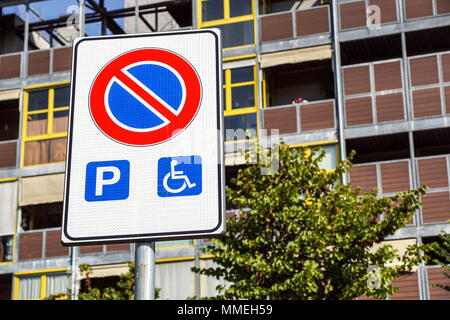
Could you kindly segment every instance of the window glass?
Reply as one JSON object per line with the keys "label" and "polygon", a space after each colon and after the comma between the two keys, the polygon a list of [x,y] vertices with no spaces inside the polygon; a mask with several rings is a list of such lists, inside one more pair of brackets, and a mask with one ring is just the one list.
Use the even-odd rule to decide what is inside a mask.
{"label": "window glass", "polygon": [[252,44],[254,43],[254,35],[253,20],[249,20],[251,21],[246,21],[216,26],[216,27],[220,29],[222,33],[222,44],[224,48],[240,46]]}
{"label": "window glass", "polygon": [[28,95],[28,111],[30,111],[43,110],[48,108],[48,89],[46,89],[42,90],[30,91]]}
{"label": "window glass", "polygon": [[223,19],[224,17],[224,12],[223,1],[225,0],[207,0],[202,2],[202,19],[203,21],[207,21]]}
{"label": "window glass", "polygon": [[52,275],[47,275],[46,288],[46,297],[62,293],[67,294],[68,292],[68,275],[66,274],[54,274]]}
{"label": "window glass", "polygon": [[231,83],[236,83],[243,82],[254,81],[254,74],[253,67],[242,67],[244,68],[240,68],[230,69],[231,73]]}
{"label": "window glass", "polygon": [[47,134],[47,118],[48,114],[46,113],[40,113],[36,114],[32,114],[28,115],[27,128],[27,133],[26,131],[27,136],[33,136]]}
{"label": "window glass", "polygon": [[22,277],[20,278],[19,287],[19,300],[38,299],[40,298],[40,296],[41,276],[25,276],[27,277]]}
{"label": "window glass", "polygon": [[240,115],[228,116],[224,117],[225,137],[225,141],[242,140],[246,139],[248,136],[247,130],[255,130],[256,134],[257,124],[256,113],[251,113],[249,114],[244,114]]}
{"label": "window glass", "polygon": [[68,114],[69,110],[63,110],[59,111],[55,111],[54,113],[53,126],[53,133],[62,132],[66,132],[68,127]]}
{"label": "window glass", "polygon": [[70,87],[66,86],[68,87],[59,87],[54,89],[54,108],[63,107],[69,106],[70,94]]}
{"label": "window glass", "polygon": [[234,87],[231,89],[232,95],[232,109],[236,109],[252,107],[255,105],[254,92],[254,86],[252,85],[249,85],[245,86]]}
{"label": "window glass", "polygon": [[252,14],[252,0],[229,0],[230,12],[230,17],[235,17],[239,16]]}

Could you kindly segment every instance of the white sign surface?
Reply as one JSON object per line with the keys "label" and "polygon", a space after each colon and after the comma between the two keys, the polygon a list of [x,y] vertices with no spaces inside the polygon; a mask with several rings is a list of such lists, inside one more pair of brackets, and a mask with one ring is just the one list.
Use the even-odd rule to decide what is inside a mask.
{"label": "white sign surface", "polygon": [[64,202],[62,241],[66,246],[78,244],[208,237],[223,234],[225,230],[223,146],[222,124],[223,120],[220,34],[214,29],[202,30],[100,37],[78,38],[74,43]]}

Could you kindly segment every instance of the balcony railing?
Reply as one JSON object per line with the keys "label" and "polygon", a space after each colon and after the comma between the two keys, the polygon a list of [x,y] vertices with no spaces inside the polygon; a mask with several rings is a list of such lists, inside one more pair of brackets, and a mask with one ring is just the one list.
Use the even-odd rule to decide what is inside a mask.
{"label": "balcony railing", "polygon": [[[421,186],[426,185],[430,188],[422,199],[423,208],[421,209],[423,224],[438,223],[446,223],[450,216],[450,190],[449,185],[450,159],[450,155],[441,155],[437,156],[416,158],[415,166],[417,170],[418,184]],[[413,172],[410,159],[388,161],[356,165],[350,170],[350,182],[353,187],[360,186],[362,193],[379,187],[383,196],[389,196],[412,188],[412,176]]]}
{"label": "balcony railing", "polygon": [[[61,245],[61,228],[53,228],[51,229],[44,229],[20,232],[17,238],[18,254],[18,261],[36,259],[43,259],[69,256],[69,248]],[[81,246],[78,253],[81,254],[109,253],[117,251],[121,251],[130,250],[130,244],[127,243],[123,244],[113,244],[103,245]]]}
{"label": "balcony railing", "polygon": [[71,65],[72,47],[57,47],[48,49],[28,51],[27,56],[27,63],[25,64],[25,52],[19,52],[10,54],[0,55],[0,80],[20,78],[22,74],[24,77],[49,74],[65,71],[70,71]]}
{"label": "balcony railing", "polygon": [[345,115],[346,127],[361,125],[369,125],[387,122],[406,120],[406,106],[404,93],[403,76],[403,65],[401,59],[394,59],[382,61],[348,66],[342,67],[343,75],[345,110]]}
{"label": "balcony railing", "polygon": [[260,31],[260,36],[261,42],[265,42],[290,39],[299,37],[303,37],[312,35],[325,34],[330,32],[330,22],[329,5],[323,5],[310,8],[263,15],[259,17]]}
{"label": "balcony railing", "polygon": [[370,10],[369,6],[373,5],[379,7],[379,22],[381,25],[393,23],[397,23],[401,21],[410,21],[418,18],[435,17],[450,14],[450,2],[443,0],[362,0],[358,1],[348,0],[341,0],[339,5],[340,17],[340,31],[363,28],[368,26],[368,22],[372,24],[376,23],[376,12]]}
{"label": "balcony railing", "polygon": [[263,110],[264,114],[264,127],[268,132],[278,129],[280,134],[296,134],[329,129],[336,129],[335,105],[333,99],[300,104],[296,104],[274,107],[270,107]]}

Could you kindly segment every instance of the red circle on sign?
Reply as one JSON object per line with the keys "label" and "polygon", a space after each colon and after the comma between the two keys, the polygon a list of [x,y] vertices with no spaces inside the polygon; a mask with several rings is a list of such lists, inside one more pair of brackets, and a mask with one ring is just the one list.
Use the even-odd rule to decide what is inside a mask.
{"label": "red circle on sign", "polygon": [[[197,73],[190,63],[180,56],[172,52],[162,49],[148,48],[131,51],[123,54],[110,61],[99,73],[93,83],[91,88],[89,100],[89,108],[93,119],[98,128],[106,135],[112,139],[119,142],[130,145],[141,146],[151,145],[163,142],[173,137],[185,129],[191,122],[196,115],[200,105],[201,97],[201,84]],[[132,131],[120,126],[112,120],[107,110],[105,103],[105,96],[109,83],[115,78],[130,85],[129,87],[141,98],[154,107],[157,106],[157,111],[161,114],[168,120],[167,124],[155,130],[142,132]],[[174,69],[181,77],[184,82],[186,89],[184,104],[180,107],[181,111],[176,115],[159,103],[157,99],[150,94],[142,87],[134,83],[130,83],[128,77],[123,71],[127,66],[143,62],[154,62],[164,64]]]}

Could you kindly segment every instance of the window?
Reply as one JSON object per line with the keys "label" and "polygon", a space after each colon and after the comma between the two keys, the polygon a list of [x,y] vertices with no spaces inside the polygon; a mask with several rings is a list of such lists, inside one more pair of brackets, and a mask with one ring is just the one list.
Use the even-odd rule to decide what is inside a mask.
{"label": "window", "polygon": [[251,66],[243,66],[235,68],[225,69],[223,73],[224,110],[224,125],[225,141],[240,140],[245,139],[245,134],[247,130],[257,130],[257,99],[256,68],[252,64]]}
{"label": "window", "polygon": [[22,212],[21,229],[24,231],[52,228],[61,227],[62,223],[62,219],[63,203],[58,201],[57,203],[43,204],[26,206],[22,207]]}
{"label": "window", "polygon": [[15,300],[32,300],[43,299],[52,295],[63,293],[66,295],[68,294],[68,274],[62,269],[61,271],[48,273],[19,273],[15,275],[15,279],[16,283],[14,296]]}
{"label": "window", "polygon": [[198,0],[199,12],[198,14],[199,28],[216,27],[220,29],[222,33],[222,42],[223,48],[229,48],[254,45],[255,41],[254,18],[253,0]]}
{"label": "window", "polygon": [[69,86],[60,86],[56,87],[25,91],[25,98],[24,127],[22,157],[22,166],[27,166],[65,161],[68,119],[69,101]]}
{"label": "window", "polygon": [[0,141],[14,140],[18,138],[19,124],[19,100],[4,100],[0,102]]}

